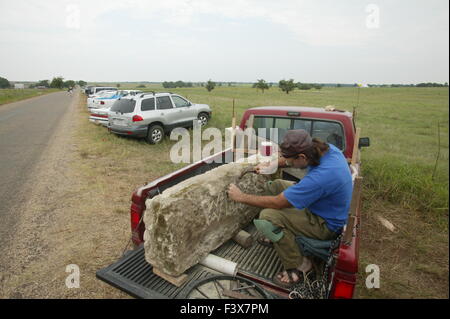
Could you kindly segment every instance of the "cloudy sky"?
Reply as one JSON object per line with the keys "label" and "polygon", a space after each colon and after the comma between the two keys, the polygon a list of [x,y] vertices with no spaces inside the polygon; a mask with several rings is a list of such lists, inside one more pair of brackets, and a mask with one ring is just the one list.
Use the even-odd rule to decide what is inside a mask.
{"label": "cloudy sky", "polygon": [[292,78],[300,82],[390,83],[447,82],[449,77],[449,0],[279,0],[146,0],[80,0],[12,1],[0,0],[0,75],[12,81],[48,79],[58,74],[67,79],[94,81],[204,81],[211,79],[218,81],[254,81],[261,78],[270,81]]}

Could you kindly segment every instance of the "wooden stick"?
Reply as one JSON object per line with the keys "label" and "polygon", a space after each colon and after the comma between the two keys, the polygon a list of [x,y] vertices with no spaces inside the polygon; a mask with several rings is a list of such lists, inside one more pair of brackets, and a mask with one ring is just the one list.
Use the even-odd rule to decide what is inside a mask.
{"label": "wooden stick", "polygon": [[248,117],[250,118],[248,119],[246,124],[246,128],[253,128],[254,122],[254,114],[252,114]]}
{"label": "wooden stick", "polygon": [[247,232],[243,230],[240,230],[232,239],[237,243],[243,247],[245,248],[249,248],[253,243],[253,237]]}
{"label": "wooden stick", "polygon": [[358,159],[359,145],[359,141],[361,129],[359,128],[356,129],[356,130],[354,142],[352,157],[352,161],[351,164],[354,165],[357,163]]}
{"label": "wooden stick", "polygon": [[355,178],[352,197],[350,209],[349,216],[345,232],[343,236],[343,243],[347,246],[351,244],[353,235],[353,229],[355,225],[356,221],[356,214],[358,206],[360,201],[362,186],[362,179],[363,179],[360,175]]}
{"label": "wooden stick", "polygon": [[233,163],[235,160],[235,135],[236,125],[235,108],[235,99],[233,99],[232,110],[232,127],[231,144],[232,144],[231,147],[233,154]]}

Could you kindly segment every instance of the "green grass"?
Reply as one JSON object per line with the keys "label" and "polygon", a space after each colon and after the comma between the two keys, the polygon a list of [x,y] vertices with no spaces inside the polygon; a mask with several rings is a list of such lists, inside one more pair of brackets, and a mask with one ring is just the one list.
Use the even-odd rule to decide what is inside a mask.
{"label": "green grass", "polygon": [[45,94],[55,92],[60,90],[57,89],[44,89],[46,90],[38,89],[0,89],[0,105],[17,101]]}

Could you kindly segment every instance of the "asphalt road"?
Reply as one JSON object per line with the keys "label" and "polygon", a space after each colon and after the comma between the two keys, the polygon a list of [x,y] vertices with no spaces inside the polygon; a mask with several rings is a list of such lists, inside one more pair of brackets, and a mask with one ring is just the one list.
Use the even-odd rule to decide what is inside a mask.
{"label": "asphalt road", "polygon": [[27,199],[27,195],[24,191],[26,185],[29,177],[44,151],[56,129],[61,118],[68,109],[72,99],[67,92],[58,92],[0,106],[0,245],[2,246],[11,238],[15,223],[21,211],[17,208]]}

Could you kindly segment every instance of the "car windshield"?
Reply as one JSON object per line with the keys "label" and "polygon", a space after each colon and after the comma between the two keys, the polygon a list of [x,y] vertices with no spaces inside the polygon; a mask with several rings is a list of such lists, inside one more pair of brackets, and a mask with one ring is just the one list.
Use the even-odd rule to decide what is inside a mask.
{"label": "car windshield", "polygon": [[110,110],[114,112],[127,113],[131,113],[133,112],[135,107],[136,101],[131,99],[120,99],[115,102],[114,103]]}

